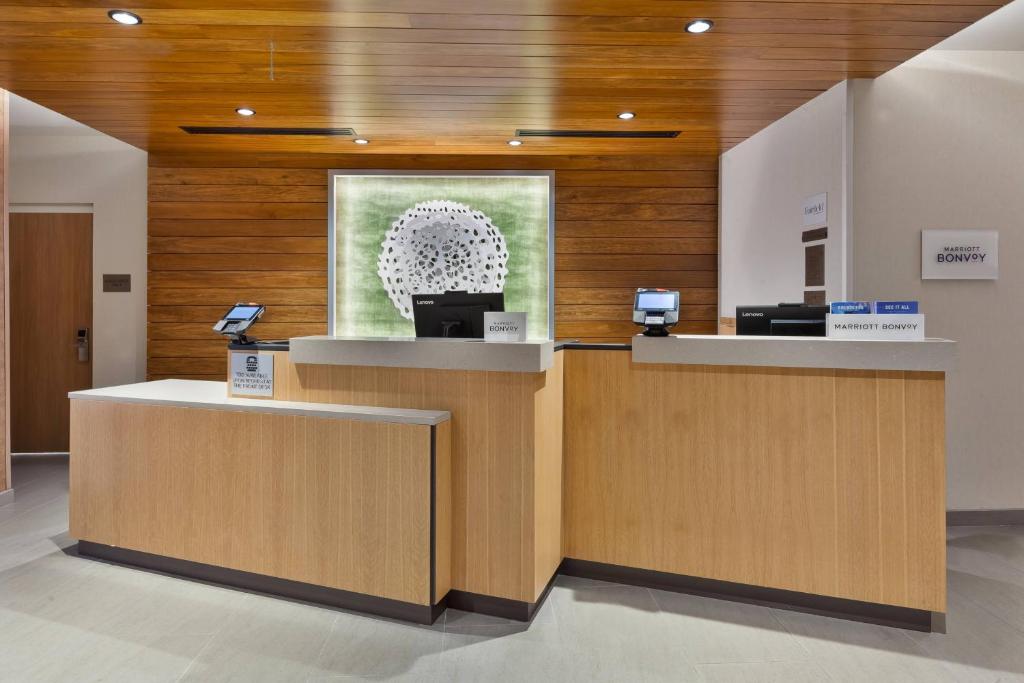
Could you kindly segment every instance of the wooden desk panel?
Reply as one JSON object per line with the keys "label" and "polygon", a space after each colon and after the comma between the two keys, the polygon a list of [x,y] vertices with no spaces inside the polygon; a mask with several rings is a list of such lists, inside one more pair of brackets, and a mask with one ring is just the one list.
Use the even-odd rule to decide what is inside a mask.
{"label": "wooden desk panel", "polygon": [[[436,594],[431,597],[431,426],[80,400],[72,400],[71,421],[70,533],[77,539],[427,606],[449,590],[449,552],[436,552]],[[449,483],[442,478],[450,473],[447,425],[440,425],[435,453],[438,543],[448,543],[450,523]]]}
{"label": "wooden desk panel", "polygon": [[945,612],[944,443],[944,378],[942,373],[920,373],[632,364],[629,352],[595,350],[565,353],[565,421],[564,554],[571,558],[934,611]]}
{"label": "wooden desk panel", "polygon": [[531,603],[536,601],[561,562],[562,384],[562,353],[556,353],[554,367],[543,373],[466,371],[327,365],[292,365],[287,352],[275,352],[275,384],[273,399],[360,405],[447,410],[451,412],[452,499],[451,582],[453,589]]}

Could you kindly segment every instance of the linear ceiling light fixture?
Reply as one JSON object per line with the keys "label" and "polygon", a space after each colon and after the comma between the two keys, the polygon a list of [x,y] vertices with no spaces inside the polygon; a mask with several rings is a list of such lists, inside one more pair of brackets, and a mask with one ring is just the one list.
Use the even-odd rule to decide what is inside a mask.
{"label": "linear ceiling light fixture", "polygon": [[108,17],[112,20],[123,25],[137,25],[142,23],[142,20],[140,16],[126,10],[115,9],[108,12]]}
{"label": "linear ceiling light fixture", "polygon": [[677,138],[681,131],[664,130],[660,131],[650,131],[642,130],[636,131],[614,130],[548,130],[520,129],[516,131],[516,137],[545,137],[568,138]]}
{"label": "linear ceiling light fixture", "polygon": [[262,135],[287,136],[351,136],[355,134],[352,128],[302,128],[268,127],[204,126],[180,126],[181,130],[190,134],[227,135],[251,135],[258,136]]}

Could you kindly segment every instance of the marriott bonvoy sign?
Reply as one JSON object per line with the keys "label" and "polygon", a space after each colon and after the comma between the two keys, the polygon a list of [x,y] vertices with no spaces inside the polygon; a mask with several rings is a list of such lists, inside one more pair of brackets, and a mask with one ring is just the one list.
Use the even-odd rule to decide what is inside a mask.
{"label": "marriott bonvoy sign", "polygon": [[997,231],[981,230],[923,230],[922,235],[922,279],[998,279],[998,235]]}

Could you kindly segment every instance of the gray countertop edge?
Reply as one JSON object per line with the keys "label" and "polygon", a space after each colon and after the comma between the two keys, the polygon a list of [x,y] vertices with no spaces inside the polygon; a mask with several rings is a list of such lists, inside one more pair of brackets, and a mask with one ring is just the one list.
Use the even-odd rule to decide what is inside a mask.
{"label": "gray countertop edge", "polygon": [[[437,411],[274,400],[262,399],[228,398],[226,383],[200,380],[159,380],[154,382],[69,392],[69,399],[174,407],[184,407],[215,410],[301,416],[433,426],[450,420],[450,413],[446,411]],[[151,385],[182,382],[219,386],[223,398],[202,395],[203,391],[210,393],[210,387],[186,387],[179,384],[156,387]],[[173,391],[180,393],[190,389],[201,389],[192,396],[172,396]],[[165,397],[152,395],[156,389],[165,389],[169,394]],[[133,394],[127,391],[134,387],[146,387]]]}
{"label": "gray countertop edge", "polygon": [[928,339],[917,341],[832,339],[821,337],[770,337],[711,335],[681,335],[664,338],[634,337],[632,359],[634,363],[706,365],[897,371],[926,371],[949,372],[955,363],[956,342],[943,339]]}
{"label": "gray countertop edge", "polygon": [[352,338],[320,336],[294,338],[290,339],[290,359],[293,364],[338,365],[373,367],[537,373],[546,371],[554,366],[554,342],[541,340],[522,342],[497,342],[404,338]]}

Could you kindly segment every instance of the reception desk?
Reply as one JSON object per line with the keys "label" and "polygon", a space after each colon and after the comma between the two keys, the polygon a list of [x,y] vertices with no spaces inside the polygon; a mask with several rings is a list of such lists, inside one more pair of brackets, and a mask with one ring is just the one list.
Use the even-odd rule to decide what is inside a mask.
{"label": "reception desk", "polygon": [[[265,399],[224,398],[270,409],[335,405],[340,410],[420,411],[450,416],[450,512],[436,515],[451,540],[434,546],[451,577],[429,596],[435,610],[443,605],[528,620],[558,572],[766,603],[921,629],[935,628],[934,617],[945,612],[944,374],[955,358],[952,341],[890,342],[720,337],[636,338],[633,345],[493,344],[474,341],[312,337],[291,340],[290,345],[235,348],[227,353],[273,357],[273,387]],[[104,433],[73,428],[72,463],[102,446]],[[72,533],[86,533],[79,502],[95,495],[74,472]],[[183,447],[143,424],[127,423],[127,430],[156,439],[167,454]],[[221,510],[234,524],[261,511],[250,506],[245,512]],[[149,521],[142,516],[133,543],[142,543]],[[303,574],[302,582],[321,583],[324,575]],[[374,483],[378,492],[398,485],[394,480]],[[99,469],[124,467],[127,454]],[[162,534],[163,523],[153,523],[150,533]]]}

